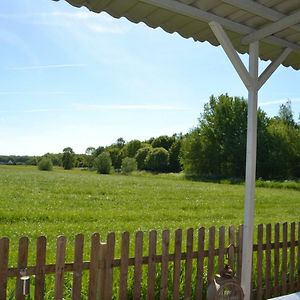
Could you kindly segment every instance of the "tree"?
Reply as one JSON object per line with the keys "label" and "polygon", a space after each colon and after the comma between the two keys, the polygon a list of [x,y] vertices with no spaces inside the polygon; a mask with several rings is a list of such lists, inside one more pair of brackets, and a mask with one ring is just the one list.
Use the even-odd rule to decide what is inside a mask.
{"label": "tree", "polygon": [[42,157],[38,164],[38,169],[42,171],[52,171],[53,169],[53,164],[50,158],[46,157]]}
{"label": "tree", "polygon": [[137,170],[137,163],[135,158],[131,158],[127,157],[122,160],[121,171],[124,174],[128,174],[132,172]]}
{"label": "tree", "polygon": [[156,148],[161,147],[167,150],[169,150],[174,142],[175,142],[175,138],[174,136],[170,137],[166,135],[162,135],[154,139],[151,144],[153,148]]}
{"label": "tree", "polygon": [[88,168],[92,168],[94,163],[94,156],[96,149],[93,147],[88,147],[85,152],[85,163]]}
{"label": "tree", "polygon": [[125,140],[121,137],[119,138],[118,138],[115,144],[118,148],[122,149],[123,148],[125,144]]}
{"label": "tree", "polygon": [[295,126],[296,124],[293,117],[293,113],[291,105],[291,101],[289,99],[286,103],[281,105],[279,111],[278,116],[279,120],[280,120],[287,125],[291,126]]}
{"label": "tree", "polygon": [[168,170],[169,158],[169,154],[167,150],[161,147],[157,148],[153,148],[148,154],[145,160],[146,168],[151,171],[158,172],[167,172]]}
{"label": "tree", "polygon": [[65,170],[69,170],[73,168],[74,164],[74,154],[75,154],[72,148],[70,147],[68,147],[63,149],[62,163],[63,167]]}
{"label": "tree", "polygon": [[112,162],[110,156],[108,152],[104,152],[100,154],[99,155],[95,160],[95,164],[97,169],[97,172],[101,174],[109,174],[111,171],[112,166]]}
{"label": "tree", "polygon": [[115,146],[111,146],[107,148],[106,151],[109,152],[112,162],[112,166],[113,166],[115,170],[119,170],[121,168],[122,158],[121,149]]}
{"label": "tree", "polygon": [[180,156],[181,144],[182,144],[181,140],[176,140],[172,145],[169,150],[169,171],[174,172],[179,172],[182,170],[180,160]]}
{"label": "tree", "polygon": [[[199,120],[199,124],[184,140],[182,160],[186,174],[192,176],[214,178],[230,177],[243,178],[245,173],[247,122],[247,103],[243,98],[237,97],[230,97],[226,94],[218,97],[211,96],[209,102],[205,104],[204,111]],[[260,109],[258,112],[258,153],[262,152],[259,159],[262,160],[265,158],[265,151],[260,151],[261,147],[266,147],[260,143],[264,140],[266,119],[265,115]]]}
{"label": "tree", "polygon": [[137,152],[142,146],[142,145],[141,141],[137,140],[132,140],[129,142],[123,147],[122,152],[122,156],[123,158],[127,157],[131,157],[131,158],[135,157],[135,156]]}
{"label": "tree", "polygon": [[147,147],[140,148],[137,152],[135,158],[137,162],[138,171],[139,170],[145,170],[146,168],[145,160],[149,152],[151,151],[152,147],[150,146],[145,146]]}

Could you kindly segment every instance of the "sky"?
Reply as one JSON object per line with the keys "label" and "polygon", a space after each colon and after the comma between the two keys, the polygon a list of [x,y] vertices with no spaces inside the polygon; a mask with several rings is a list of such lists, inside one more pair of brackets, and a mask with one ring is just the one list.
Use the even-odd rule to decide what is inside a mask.
{"label": "sky", "polygon": [[[152,29],[143,24],[133,24],[123,18],[116,20],[105,13],[97,14],[90,12],[85,8],[75,8],[63,0],[56,2],[49,0],[14,0],[1,3],[0,25],[0,155],[42,155],[48,152],[55,153],[61,152],[66,147],[72,147],[76,153],[84,153],[87,147],[105,146],[111,144],[121,137],[128,141],[135,139],[145,140],[160,135],[187,132],[196,126],[204,105],[212,95],[227,93],[231,96],[241,96],[247,98],[247,91],[221,48],[183,38],[176,34],[169,34],[160,29]],[[259,94],[259,106],[270,116],[277,115],[280,104],[290,100],[295,118],[300,114],[300,72],[281,66],[261,90]],[[261,62],[261,72],[270,62]],[[243,55],[242,59],[246,64],[249,56]]]}

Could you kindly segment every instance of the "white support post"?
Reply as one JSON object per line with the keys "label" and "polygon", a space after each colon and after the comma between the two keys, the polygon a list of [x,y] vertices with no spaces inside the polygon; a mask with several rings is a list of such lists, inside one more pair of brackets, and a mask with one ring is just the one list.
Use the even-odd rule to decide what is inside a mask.
{"label": "white support post", "polygon": [[278,58],[269,65],[259,78],[258,76],[259,52],[259,41],[252,42],[249,46],[249,72],[246,68],[239,57],[228,36],[220,24],[215,22],[209,22],[211,28],[235,69],[248,90],[248,103],[247,138],[246,161],[245,192],[244,217],[243,247],[242,262],[242,272],[241,285],[245,295],[244,300],[250,300],[251,296],[252,264],[253,242],[254,214],[255,193],[256,173],[257,136],[257,119],[258,93],[259,89],[270,77],[280,64],[284,61],[291,51],[290,49],[285,49],[278,57]]}
{"label": "white support post", "polygon": [[245,296],[244,300],[250,300],[251,294],[252,261],[253,241],[254,211],[255,192],[256,170],[257,135],[257,112],[258,90],[258,68],[259,46],[259,42],[257,41],[249,45],[249,73],[252,79],[252,85],[248,90],[248,117],[247,140],[246,163],[245,195],[244,216],[243,250],[242,261],[242,274],[241,283]]}

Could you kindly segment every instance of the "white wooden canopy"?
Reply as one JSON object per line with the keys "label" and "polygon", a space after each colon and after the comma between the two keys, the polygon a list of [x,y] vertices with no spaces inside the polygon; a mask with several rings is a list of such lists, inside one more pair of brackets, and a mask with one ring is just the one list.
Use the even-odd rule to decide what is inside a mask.
{"label": "white wooden canopy", "polygon": [[[257,121],[257,109],[258,91],[280,65],[290,66],[296,70],[300,70],[300,0],[154,0],[65,0],[71,4],[78,7],[85,6],[93,12],[105,11],[112,16],[117,18],[124,17],[135,23],[143,22],[153,28],[160,27],[164,30],[171,33],[176,32],[185,38],[192,38],[196,41],[206,41],[216,46],[221,45],[248,91],[248,115],[245,198],[242,270],[241,284],[245,295],[245,300],[250,300],[251,292],[252,256],[256,167]],[[272,61],[268,67],[259,75],[259,59]],[[249,53],[249,65],[247,69],[237,53]]]}
{"label": "white wooden canopy", "polygon": [[291,66],[295,69],[300,69],[300,23],[300,0],[259,0],[255,1],[249,0],[66,0],[71,4],[78,7],[85,6],[90,10],[94,12],[99,12],[104,11],[116,18],[125,17],[129,20],[135,23],[143,22],[153,28],[160,27],[164,30],[171,33],[176,32],[186,38],[192,38],[196,41],[207,41],[215,46],[220,44],[209,27],[209,22],[213,21],[218,23],[224,28],[235,48],[240,53],[244,53],[248,52],[248,48],[247,44],[256,40],[261,40],[259,57],[264,60],[275,60],[284,48],[288,48],[292,49],[292,53],[281,63],[285,66]]}

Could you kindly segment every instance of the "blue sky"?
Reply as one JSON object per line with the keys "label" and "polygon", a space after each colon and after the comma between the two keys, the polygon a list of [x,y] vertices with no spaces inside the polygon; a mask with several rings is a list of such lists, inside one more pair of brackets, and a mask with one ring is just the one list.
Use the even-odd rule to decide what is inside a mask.
{"label": "blue sky", "polygon": [[[0,141],[0,154],[41,155],[47,152],[61,152],[64,147],[70,146],[78,153],[83,153],[88,146],[110,145],[120,136],[127,141],[136,138],[142,140],[163,134],[184,133],[196,125],[204,104],[212,94],[228,93],[233,96],[247,96],[247,92],[221,48],[184,39],[176,34],[168,34],[159,29],[151,29],[143,24],[133,24],[124,19],[114,19],[106,14],[94,14],[83,8],[74,8],[64,1],[56,2],[49,0],[14,0],[1,3],[0,22]],[[290,99],[295,116],[300,114],[300,92],[299,85],[300,73],[290,68],[280,67],[260,92],[259,105],[271,116],[277,113],[280,104]],[[263,61],[261,65],[262,70],[267,64]],[[246,62],[247,56],[241,58]]]}

